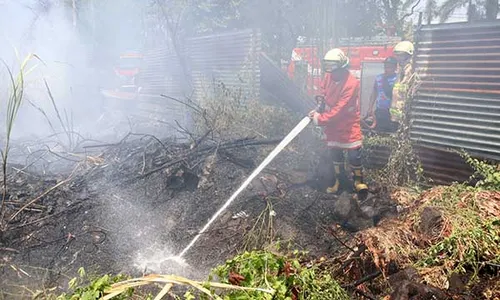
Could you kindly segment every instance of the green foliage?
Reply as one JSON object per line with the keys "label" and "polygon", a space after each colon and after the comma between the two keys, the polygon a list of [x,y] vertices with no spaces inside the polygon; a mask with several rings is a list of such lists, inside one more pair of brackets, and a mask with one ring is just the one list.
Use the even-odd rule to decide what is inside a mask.
{"label": "green foliage", "polygon": [[479,179],[475,187],[482,189],[487,190],[500,190],[500,164],[489,164],[488,162],[476,159],[472,157],[468,154],[466,152],[462,152],[461,155],[466,161],[475,171],[474,177]]}
{"label": "green foliage", "polygon": [[[70,280],[68,284],[69,288],[72,292],[68,294],[65,293],[57,297],[57,300],[97,300],[104,296],[105,289],[109,288],[113,284],[129,278],[122,275],[113,276],[107,275],[95,278],[89,278],[83,268],[78,269],[79,277],[75,277]],[[118,300],[123,299],[129,299],[133,295],[134,289],[128,289],[127,292],[117,296],[114,299]]]}
{"label": "green foliage", "polygon": [[376,134],[374,135],[368,135],[364,137],[363,142],[363,155],[365,159],[369,159],[372,154],[373,156],[373,151],[379,148],[387,148],[391,149],[395,147],[396,145],[396,139],[392,136],[387,135],[387,136]]}
{"label": "green foliage", "polygon": [[216,267],[211,274],[218,276],[223,283],[229,283],[229,276],[240,275],[242,279],[239,284],[245,287],[258,287],[275,290],[275,294],[271,295],[258,292],[234,291],[228,292],[224,297],[225,300],[261,299],[292,300],[294,295],[299,299],[309,299],[313,300],[328,299],[350,299],[349,295],[341,288],[337,282],[333,280],[328,271],[322,270],[316,265],[305,265],[301,264],[301,255],[297,252],[289,257],[264,251],[256,251],[252,252],[246,252],[229,260],[223,265]]}
{"label": "green foliage", "polygon": [[396,35],[401,37],[408,38],[409,32],[408,28],[411,23],[410,16],[414,14],[416,7],[420,1],[418,0],[394,0],[390,1],[378,1],[380,8],[380,12],[379,16],[380,20],[384,23],[386,28],[389,29],[389,32],[393,31]]}
{"label": "green foliage", "polygon": [[[500,260],[500,256],[497,249],[500,247],[500,238],[499,233],[500,220],[489,220],[483,221],[476,220],[475,224],[465,230],[454,230],[452,234],[436,244],[430,247],[427,257],[419,263],[424,266],[444,265],[449,273],[454,272],[466,273],[467,270],[472,270],[476,276],[481,268],[487,263],[499,264]],[[451,265],[446,263],[451,261]]]}
{"label": "green foliage", "polygon": [[461,184],[456,184],[447,187],[443,187],[443,191],[427,204],[440,210],[443,214],[442,234],[441,238],[426,249],[416,265],[422,267],[441,266],[449,274],[456,272],[464,273],[471,270],[476,276],[480,269],[489,264],[500,264],[500,218],[499,211],[490,204],[495,202],[494,195],[487,191],[483,192],[479,189]]}
{"label": "green foliage", "polygon": [[423,174],[423,168],[419,158],[414,150],[410,135],[411,121],[411,110],[414,94],[420,82],[418,75],[414,73],[409,78],[409,87],[406,93],[401,117],[399,127],[396,133],[385,136],[381,136],[377,135],[365,138],[364,144],[365,158],[369,161],[373,149],[378,148],[388,148],[390,152],[387,164],[379,173],[376,179],[381,185],[392,188],[405,186],[415,188],[425,181]]}
{"label": "green foliage", "polygon": [[[281,64],[281,59],[289,60],[293,49],[297,44],[298,36],[319,39],[318,46],[324,46],[332,41],[336,44],[337,38],[354,37],[367,37],[377,35],[383,31],[382,23],[390,23],[388,15],[397,19],[403,10],[403,5],[416,0],[394,1],[382,10],[380,0],[373,0],[357,1],[345,0],[334,2],[327,0],[316,1],[313,6],[309,1],[293,0],[277,0],[273,1],[263,0],[199,1],[195,2],[184,0],[151,0],[149,15],[154,15],[163,11],[173,23],[177,36],[190,37],[198,35],[238,29],[259,28],[261,34],[263,51],[277,63]],[[157,22],[152,21],[145,31],[155,31]]]}
{"label": "green foliage", "polygon": [[188,36],[193,36],[236,28],[240,29],[249,27],[242,16],[245,16],[244,7],[248,1],[237,0],[223,1],[200,1],[194,2],[183,0],[174,0],[170,1],[158,0],[150,1],[150,15],[160,11],[170,19],[175,22],[174,26],[180,31],[176,33]]}

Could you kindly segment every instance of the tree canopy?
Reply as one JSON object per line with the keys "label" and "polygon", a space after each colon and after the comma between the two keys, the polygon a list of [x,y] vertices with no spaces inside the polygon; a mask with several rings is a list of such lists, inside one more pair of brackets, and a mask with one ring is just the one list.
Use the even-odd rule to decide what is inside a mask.
{"label": "tree canopy", "polygon": [[498,13],[498,0],[447,0],[439,6],[437,0],[367,0],[363,1],[351,0],[312,0],[308,1],[298,0],[149,0],[143,1],[121,0],[33,0],[32,10],[36,11],[37,17],[48,13],[56,7],[66,7],[68,19],[72,21],[78,32],[93,44],[103,47],[133,48],[134,44],[156,43],[158,39],[167,37],[177,39],[209,33],[247,28],[260,28],[265,48],[269,54],[277,59],[290,51],[296,44],[297,38],[301,36],[323,40],[336,40],[347,37],[369,37],[377,35],[395,35],[403,37],[417,10],[423,8],[425,19],[429,22],[437,17],[444,23],[458,9],[468,7],[473,19],[495,19]]}

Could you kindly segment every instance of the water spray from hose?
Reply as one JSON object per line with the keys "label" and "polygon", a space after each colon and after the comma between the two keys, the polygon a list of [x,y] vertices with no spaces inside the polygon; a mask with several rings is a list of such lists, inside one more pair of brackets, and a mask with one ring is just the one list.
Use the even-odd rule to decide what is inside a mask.
{"label": "water spray from hose", "polygon": [[171,259],[181,260],[183,256],[187,253],[200,237],[210,226],[219,216],[223,212],[227,209],[227,208],[237,197],[252,181],[255,177],[259,175],[264,168],[293,140],[296,136],[304,130],[311,121],[310,117],[305,117],[296,126],[273,150],[265,159],[251,174],[231,196],[226,202],[213,216],[179,255]]}

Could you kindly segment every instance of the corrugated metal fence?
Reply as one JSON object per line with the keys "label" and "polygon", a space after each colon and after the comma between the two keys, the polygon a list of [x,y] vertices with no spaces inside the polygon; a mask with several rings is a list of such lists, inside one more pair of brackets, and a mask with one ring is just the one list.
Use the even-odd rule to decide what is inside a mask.
{"label": "corrugated metal fence", "polygon": [[174,51],[164,48],[157,49],[151,49],[144,52],[144,60],[142,69],[139,79],[143,88],[142,93],[147,94],[158,95],[167,93],[173,97],[177,97],[183,95],[184,91],[183,88],[187,79],[184,75],[178,58]]}
{"label": "corrugated metal fence", "polygon": [[[138,79],[138,84],[142,87],[140,99],[140,115],[146,118],[170,125],[173,130],[169,133],[174,135],[179,124],[184,127],[189,127],[191,119],[189,109],[184,105],[174,100],[161,96],[162,94],[185,102],[187,97],[194,102],[213,95],[215,84],[223,83],[225,87],[232,91],[236,91],[241,94],[242,99],[254,97],[259,98],[260,86],[259,57],[261,49],[260,33],[255,30],[244,30],[227,33],[209,35],[187,39],[181,49],[179,54],[170,46],[157,47],[144,51],[144,59],[142,69]],[[185,65],[182,65],[180,55],[184,56]]]}
{"label": "corrugated metal fence", "polygon": [[168,134],[174,136],[177,134],[176,126],[178,122],[182,127],[187,126],[189,119],[188,111],[184,105],[178,102],[170,100],[161,96],[163,94],[179,99],[184,97],[187,79],[181,66],[180,61],[173,49],[163,48],[151,49],[144,52],[144,59],[142,69],[138,79],[138,85],[142,87],[140,98],[139,115],[151,120],[155,120],[163,125],[168,124],[170,127]]}
{"label": "corrugated metal fence", "polygon": [[155,114],[155,118],[161,119],[165,122],[175,120],[184,124],[189,123],[186,107],[170,99],[159,96],[163,94],[182,100],[188,97],[192,100],[200,102],[204,99],[215,96],[220,92],[216,87],[222,84],[230,91],[235,92],[243,100],[253,98],[284,106],[299,113],[307,113],[314,105],[313,101],[308,96],[301,92],[279,67],[274,64],[262,51],[262,44],[260,31],[255,29],[244,30],[208,35],[187,39],[184,44],[181,55],[184,55],[185,66],[181,65],[179,57],[174,50],[164,47],[147,50],[144,54],[144,65],[139,80],[142,87],[142,98],[143,106],[147,112]]}
{"label": "corrugated metal fence", "polygon": [[[415,143],[414,148],[422,163],[425,175],[440,184],[448,184],[454,181],[465,182],[474,171],[454,150],[464,150],[476,157],[500,161],[500,21],[483,23],[459,23],[422,26],[416,33],[416,42],[415,71],[421,81],[416,94],[411,111],[412,117],[411,138]],[[387,148],[379,147],[372,151],[367,162],[368,166],[379,168],[386,164],[391,151]],[[369,84],[374,80],[367,78],[361,78]]]}
{"label": "corrugated metal fence", "polygon": [[500,160],[500,21],[475,24],[448,24],[424,26],[419,30],[415,65],[417,73],[422,81],[412,108],[413,124],[411,130],[412,139],[422,145],[434,146],[443,149],[449,148],[463,149],[476,156]]}
{"label": "corrugated metal fence", "polygon": [[241,31],[210,35],[188,39],[186,42],[186,53],[188,58],[194,96],[195,100],[200,100],[207,96],[209,97],[213,91],[213,84],[223,83],[226,88],[240,92],[243,99],[248,98],[259,98],[260,82],[259,55],[261,48],[261,36],[259,31],[255,30],[244,30]]}

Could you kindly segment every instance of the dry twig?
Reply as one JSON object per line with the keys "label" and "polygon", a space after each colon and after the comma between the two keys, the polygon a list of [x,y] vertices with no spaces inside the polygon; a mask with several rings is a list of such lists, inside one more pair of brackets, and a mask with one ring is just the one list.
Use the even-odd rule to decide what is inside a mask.
{"label": "dry twig", "polygon": [[70,181],[73,177],[75,173],[79,166],[80,165],[77,165],[72,172],[68,177],[68,178],[62,181],[50,188],[40,195],[29,202],[20,209],[10,217],[9,222],[10,222],[16,218],[20,213],[33,204],[48,194],[62,185]]}

